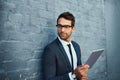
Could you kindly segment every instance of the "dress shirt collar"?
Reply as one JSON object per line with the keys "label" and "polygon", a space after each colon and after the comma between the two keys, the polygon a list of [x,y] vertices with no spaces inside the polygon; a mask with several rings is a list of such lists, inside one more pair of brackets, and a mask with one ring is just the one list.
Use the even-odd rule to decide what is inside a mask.
{"label": "dress shirt collar", "polygon": [[62,44],[62,45],[67,46],[65,45],[71,44],[71,40],[70,42],[67,42],[63,40],[58,36],[58,38]]}

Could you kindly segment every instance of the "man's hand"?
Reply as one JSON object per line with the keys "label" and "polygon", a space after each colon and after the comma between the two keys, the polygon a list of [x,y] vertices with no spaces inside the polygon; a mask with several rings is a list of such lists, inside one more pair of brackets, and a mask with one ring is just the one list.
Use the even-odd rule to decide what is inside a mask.
{"label": "man's hand", "polygon": [[73,73],[77,76],[76,77],[80,79],[81,80],[87,80],[87,72],[89,68],[89,65],[85,64],[86,65],[79,66],[75,69]]}

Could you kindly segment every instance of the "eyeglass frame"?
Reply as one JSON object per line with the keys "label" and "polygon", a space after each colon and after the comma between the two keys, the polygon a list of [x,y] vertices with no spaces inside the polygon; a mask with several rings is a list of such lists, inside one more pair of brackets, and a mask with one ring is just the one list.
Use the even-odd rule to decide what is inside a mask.
{"label": "eyeglass frame", "polygon": [[64,26],[64,28],[68,29],[74,26],[66,25],[57,24],[56,27],[59,28],[63,28]]}

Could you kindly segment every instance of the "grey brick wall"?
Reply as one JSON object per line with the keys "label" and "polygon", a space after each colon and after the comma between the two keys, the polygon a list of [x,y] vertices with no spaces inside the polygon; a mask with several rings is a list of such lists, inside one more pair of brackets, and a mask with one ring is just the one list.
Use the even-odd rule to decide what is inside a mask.
{"label": "grey brick wall", "polygon": [[42,61],[41,57],[44,47],[49,43],[57,37],[55,25],[56,25],[56,19],[61,12],[68,11],[72,12],[75,15],[76,19],[76,30],[73,34],[73,40],[74,40],[80,44],[82,52],[82,60],[84,64],[85,62],[93,50],[98,49],[104,48],[106,50],[105,51],[97,62],[93,67],[93,68],[88,71],[88,80],[107,80],[107,74],[106,43],[106,29],[105,25],[104,8],[104,0],[0,0],[0,80],[42,80],[41,63]]}
{"label": "grey brick wall", "polygon": [[55,12],[51,11],[54,5],[49,5],[52,3],[48,1],[47,2],[43,0],[44,1],[36,0],[0,0],[0,80],[40,80],[42,79],[41,72],[41,56],[44,46],[50,41],[51,41],[55,34],[54,29],[52,29],[53,25],[52,21],[55,22],[54,17],[54,13]]}

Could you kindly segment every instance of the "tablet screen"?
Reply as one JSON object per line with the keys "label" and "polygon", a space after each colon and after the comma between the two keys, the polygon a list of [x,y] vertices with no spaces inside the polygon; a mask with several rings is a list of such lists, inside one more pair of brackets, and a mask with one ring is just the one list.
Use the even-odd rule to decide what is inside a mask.
{"label": "tablet screen", "polygon": [[91,68],[95,63],[100,56],[104,50],[105,49],[98,49],[100,50],[93,51],[92,54],[91,54],[86,62],[86,65],[87,63],[90,67]]}

